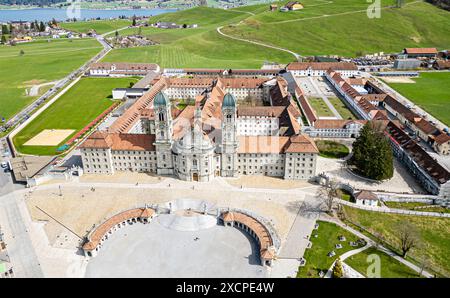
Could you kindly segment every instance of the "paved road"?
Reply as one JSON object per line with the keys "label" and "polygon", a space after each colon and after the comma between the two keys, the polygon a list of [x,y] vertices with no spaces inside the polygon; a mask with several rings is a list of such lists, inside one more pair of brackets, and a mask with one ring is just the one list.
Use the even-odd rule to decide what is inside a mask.
{"label": "paved road", "polygon": [[25,188],[21,185],[13,184],[11,176],[9,172],[7,173],[1,171],[0,176],[0,223],[7,247],[8,254],[16,277],[44,277],[41,269],[28,232],[26,228],[19,208],[16,200],[17,198],[12,192],[16,190]]}

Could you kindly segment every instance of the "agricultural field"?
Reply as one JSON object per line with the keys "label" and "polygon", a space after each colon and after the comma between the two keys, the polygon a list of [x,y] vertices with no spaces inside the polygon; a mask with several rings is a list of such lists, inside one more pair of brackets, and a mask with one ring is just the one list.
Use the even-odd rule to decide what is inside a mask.
{"label": "agricultural field", "polygon": [[103,20],[85,21],[69,22],[65,22],[58,24],[64,29],[80,33],[87,33],[91,30],[95,30],[98,34],[102,34],[110,32],[122,28],[132,25],[132,21],[127,19],[121,19],[117,20]]}
{"label": "agricultural field", "polygon": [[419,274],[415,271],[383,252],[373,247],[371,247],[355,255],[348,257],[344,262],[363,275],[367,277],[367,269],[371,262],[367,262],[369,256],[373,255],[377,255],[380,259],[380,278],[418,278]]}
{"label": "agricultural field", "polygon": [[[333,223],[318,221],[319,226],[318,230],[313,230],[310,240],[312,243],[312,247],[306,250],[304,256],[306,263],[304,267],[299,267],[297,275],[298,278],[319,278],[319,271],[326,273],[335,260],[341,255],[350,250],[356,249],[359,247],[353,247],[349,245],[349,242],[354,242],[358,240],[358,237],[336,225]],[[332,257],[328,257],[327,254],[332,251],[336,252],[336,255]],[[345,236],[346,241],[339,241],[339,236]],[[336,244],[341,244],[343,248],[339,249],[334,248]],[[319,236],[314,237],[315,233]]]}
{"label": "agricultural field", "polygon": [[344,103],[342,100],[336,97],[331,97],[333,98],[328,98],[328,99],[338,112],[341,116],[342,118],[347,120],[348,119],[354,120],[358,118],[351,112],[351,111]]}
{"label": "agricultural field", "polygon": [[334,117],[334,115],[333,113],[328,106],[324,101],[322,98],[314,97],[308,97],[307,99],[311,106],[313,108],[316,113],[318,117]]}
{"label": "agricultural field", "polygon": [[350,222],[363,227],[370,233],[374,235],[382,235],[384,240],[391,248],[400,253],[400,242],[399,238],[398,227],[407,223],[416,229],[420,240],[418,247],[412,249],[408,254],[407,258],[418,263],[425,257],[433,270],[438,272],[438,275],[446,276],[450,276],[450,257],[448,254],[450,247],[450,218],[442,218],[418,216],[384,213],[367,211],[353,208],[347,206],[343,206],[346,218]]}
{"label": "agricultural field", "polygon": [[[78,131],[82,129],[114,103],[111,97],[112,89],[120,87],[129,87],[131,82],[133,84],[138,80],[135,78],[83,78],[78,82],[41,114],[27,125],[27,126],[14,137],[13,141],[17,151],[23,154],[42,155],[53,155],[57,154],[56,149],[63,144]],[[24,145],[34,137],[45,130],[74,130],[55,146],[42,146]]]}
{"label": "agricultural field", "polygon": [[387,83],[393,88],[403,95],[450,127],[450,72],[421,72],[419,78],[411,78],[416,83]]}
{"label": "agricultural field", "polygon": [[[48,42],[43,40],[13,46],[0,46],[0,118],[3,117],[7,120],[33,101],[39,96],[27,96],[26,93],[32,86],[54,81],[62,78],[82,65],[92,57],[101,51],[102,47],[95,39],[77,39],[69,40],[61,39]],[[42,93],[45,90],[40,90],[38,95]],[[52,87],[47,85],[44,89]],[[23,50],[23,55],[19,54]]]}

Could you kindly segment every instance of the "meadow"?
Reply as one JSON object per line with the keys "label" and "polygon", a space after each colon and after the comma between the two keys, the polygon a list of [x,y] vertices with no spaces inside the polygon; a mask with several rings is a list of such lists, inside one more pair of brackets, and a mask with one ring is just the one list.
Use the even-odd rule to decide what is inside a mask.
{"label": "meadow", "polygon": [[[101,45],[94,39],[62,39],[49,41],[43,40],[12,46],[0,46],[0,118],[3,117],[7,120],[33,101],[38,97],[26,96],[26,90],[31,88],[34,85],[61,79],[82,65],[102,49]],[[21,50],[24,54],[20,55]]]}
{"label": "meadow", "polygon": [[[90,123],[94,119],[114,103],[111,98],[112,88],[129,87],[130,83],[134,83],[138,80],[135,78],[83,78],[72,87],[41,114],[32,121],[14,137],[13,141],[17,151],[23,154],[42,155],[54,155],[58,153],[56,149],[67,141],[70,137]],[[25,146],[24,143],[45,129],[74,129],[73,133],[57,146]]]}
{"label": "meadow", "polygon": [[[289,63],[294,57],[288,53],[240,41],[236,41],[222,36],[216,31],[217,27],[231,23],[237,22],[249,16],[245,13],[232,10],[226,10],[202,7],[192,9],[160,15],[150,18],[149,22],[154,23],[158,21],[171,21],[181,24],[198,24],[198,28],[184,29],[162,29],[147,27],[141,28],[141,33],[159,44],[155,46],[119,49],[112,50],[103,60],[109,62],[115,61],[126,62],[156,62],[162,67],[197,67],[220,68],[259,68],[266,61]],[[139,29],[132,28],[121,31],[119,35],[136,34]]]}
{"label": "meadow", "polygon": [[68,30],[80,33],[87,33],[91,30],[95,30],[98,34],[102,34],[110,32],[122,28],[132,25],[132,21],[127,19],[119,19],[117,20],[100,20],[88,21],[66,22],[60,23],[60,26],[65,29]]}
{"label": "meadow", "polygon": [[[399,52],[406,47],[436,47],[440,49],[446,49],[450,43],[450,36],[445,28],[450,27],[450,12],[443,10],[424,2],[411,1],[401,8],[382,8],[380,18],[368,18],[366,13],[367,5],[365,1],[347,0],[338,0],[331,3],[317,0],[306,0],[304,10],[284,13],[280,12],[270,12],[262,6],[260,10],[256,10],[256,14],[245,19],[241,24],[224,28],[224,32],[233,36],[249,39],[283,47],[303,55],[321,55],[332,54],[350,56],[355,56],[382,51],[387,52]],[[391,5],[394,1],[382,1],[383,6]]]}
{"label": "meadow", "polygon": [[447,125],[450,126],[450,72],[421,72],[419,77],[411,79],[416,83],[388,83],[390,86],[422,108]]}
{"label": "meadow", "polygon": [[374,235],[382,235],[385,242],[387,242],[396,252],[400,253],[400,243],[398,230],[398,226],[408,223],[416,229],[420,239],[417,247],[412,249],[409,253],[407,259],[413,258],[418,262],[425,257],[428,261],[430,266],[441,275],[446,276],[450,276],[450,257],[448,253],[450,246],[450,218],[442,218],[394,214],[366,211],[345,206],[343,207],[346,217],[346,219],[353,223],[363,227],[369,232]]}
{"label": "meadow", "polygon": [[[224,26],[222,32],[238,38],[242,38],[284,48],[302,55],[311,55],[332,54],[354,56],[382,51],[387,52],[399,52],[405,47],[435,46],[440,49],[447,48],[450,43],[450,37],[445,29],[450,25],[450,13],[426,3],[409,1],[403,8],[383,8],[380,18],[369,19],[366,14],[367,2],[355,0],[337,0],[332,2],[323,0],[307,0],[302,2],[306,6],[302,10],[283,13],[278,11],[272,12],[268,10],[268,4],[248,6],[225,10],[201,7],[160,15],[150,18],[150,24],[159,21],[171,21],[181,24],[199,24],[197,29],[168,29],[142,28],[140,33],[161,44],[152,46],[114,50],[105,57],[104,61],[141,62],[155,62],[164,67],[250,68],[259,67],[266,61],[282,63],[288,63],[296,58],[292,55],[282,51],[228,38],[216,32],[217,27]],[[119,32],[123,35],[138,33],[137,29],[131,28]],[[382,3],[386,6],[393,4],[393,0]],[[277,2],[279,7],[287,1]]]}

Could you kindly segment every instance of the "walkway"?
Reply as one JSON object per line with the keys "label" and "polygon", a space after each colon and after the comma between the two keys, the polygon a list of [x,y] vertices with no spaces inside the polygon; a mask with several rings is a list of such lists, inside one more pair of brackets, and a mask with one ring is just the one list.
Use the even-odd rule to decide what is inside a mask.
{"label": "walkway", "polygon": [[221,31],[221,29],[224,27],[222,26],[221,26],[216,29],[219,34],[225,37],[236,40],[251,43],[257,45],[274,49],[286,52],[294,56],[296,60],[299,60],[301,57],[301,55],[287,49],[262,43],[263,42],[259,42],[241,38],[234,37],[226,34]]}
{"label": "walkway", "polygon": [[308,77],[309,80],[311,85],[312,85],[316,92],[316,95],[322,98],[322,99],[326,104],[330,110],[334,115],[337,119],[341,120],[343,119],[342,117],[336,109],[331,103],[328,99],[323,93],[317,85],[315,81],[312,77]]}

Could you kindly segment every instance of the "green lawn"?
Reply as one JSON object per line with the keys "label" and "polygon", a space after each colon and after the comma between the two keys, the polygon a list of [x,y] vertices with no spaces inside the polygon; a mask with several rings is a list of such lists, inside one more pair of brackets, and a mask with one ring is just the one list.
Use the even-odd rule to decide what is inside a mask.
{"label": "green lawn", "polygon": [[331,97],[333,98],[328,98],[331,103],[336,109],[342,117],[344,119],[351,119],[353,120],[358,118],[352,113],[347,107],[342,100],[336,97]]}
{"label": "green lawn", "polygon": [[440,218],[383,213],[366,211],[346,206],[343,206],[346,216],[350,221],[363,227],[373,234],[382,234],[386,242],[398,250],[400,246],[399,238],[397,230],[399,226],[407,222],[416,227],[421,238],[421,243],[422,247],[418,249],[413,249],[408,253],[414,259],[419,260],[422,253],[426,255],[433,269],[445,276],[450,276],[450,256],[448,252],[450,249],[450,219],[446,218]]}
{"label": "green lawn", "polygon": [[[268,4],[256,5],[226,10],[204,7],[199,7],[151,17],[149,22],[164,21],[191,24],[195,23],[200,26],[195,29],[168,29],[143,28],[141,33],[160,45],[112,50],[103,61],[134,62],[155,62],[164,67],[259,68],[264,61],[288,63],[295,59],[291,54],[257,45],[235,40],[219,35],[216,31],[217,27],[224,26],[222,31],[233,36],[257,41],[291,50],[302,55],[313,55],[334,54],[352,56],[381,51],[390,52],[399,52],[405,47],[435,46],[440,49],[447,48],[450,43],[450,37],[445,30],[450,24],[450,13],[426,3],[414,3],[399,9],[383,9],[381,19],[369,19],[366,14],[367,3],[357,0],[340,0],[329,3],[321,0],[305,0],[305,9],[286,13],[268,11]],[[123,35],[138,33],[138,29],[127,29],[119,33]],[[92,26],[88,25],[78,24],[82,31]],[[382,5],[391,5],[394,0],[389,0]],[[279,6],[286,1],[276,2]],[[113,31],[109,28],[101,31]]]}
{"label": "green lawn", "polygon": [[338,143],[334,141],[324,140],[318,140],[317,139],[316,144],[318,147],[320,156],[328,158],[342,158],[348,155],[349,151],[348,147],[342,144]]}
{"label": "green lawn", "polygon": [[419,78],[412,78],[417,83],[389,83],[389,85],[422,108],[446,124],[450,126],[450,72],[421,72]]}
{"label": "green lawn", "polygon": [[[0,118],[4,116],[7,120],[37,98],[26,96],[26,90],[35,84],[39,84],[56,80],[61,79],[72,71],[78,68],[102,49],[101,45],[95,39],[75,39],[73,40],[61,39],[48,42],[44,40],[12,46],[0,46]],[[25,55],[20,56],[19,54],[22,49]]]}
{"label": "green lawn", "polygon": [[[132,48],[114,49],[103,60],[109,62],[117,61],[122,62],[151,62],[158,63],[161,67],[178,68],[183,67],[232,68],[260,68],[264,61],[272,61],[286,63],[292,61],[293,56],[288,53],[223,37],[216,30],[217,26],[238,22],[250,15],[241,12],[202,7],[155,16],[148,21],[152,23],[159,21],[173,21],[179,23],[198,24],[199,28],[183,29],[161,29],[150,27],[141,28],[141,34],[158,43],[159,45]],[[120,31],[120,35],[136,34],[139,29],[132,28]]]}
{"label": "green lawn", "polygon": [[[435,212],[450,213],[450,209],[448,209],[438,205],[434,205],[434,206],[429,204],[418,202],[385,202],[385,205],[389,207],[390,208],[402,209],[419,211],[424,212]],[[421,208],[416,208],[418,207],[422,207],[425,206],[431,206],[433,207]]]}
{"label": "green lawn", "polygon": [[104,20],[86,21],[68,22],[64,23],[60,23],[60,26],[65,29],[81,33],[88,33],[91,29],[95,30],[98,34],[102,34],[132,25],[132,21],[127,19],[123,20],[122,18],[118,20]]}
{"label": "green lawn", "polygon": [[[337,258],[337,257],[350,250],[355,249],[359,247],[350,247],[349,242],[358,240],[358,237],[332,223],[317,221],[319,225],[318,230],[314,230],[311,235],[310,239],[312,243],[312,247],[306,250],[304,257],[306,261],[306,265],[303,267],[299,267],[297,277],[302,278],[319,278],[319,272],[322,271],[326,273],[329,268]],[[327,254],[331,251],[335,251],[336,255],[333,257],[328,257]],[[346,241],[339,241],[338,237],[342,235],[346,237]],[[336,250],[335,245],[339,243],[344,247]],[[317,238],[313,237],[317,234]]]}
{"label": "green lawn", "polygon": [[322,98],[312,97],[308,97],[307,99],[311,106],[314,110],[316,113],[318,117],[333,117],[335,116],[331,110],[329,108]]}
{"label": "green lawn", "polygon": [[360,273],[367,277],[367,270],[370,265],[374,263],[370,259],[368,263],[368,257],[371,255],[375,255],[379,256],[380,260],[380,278],[419,278],[418,273],[403,264],[397,260],[391,257],[385,253],[373,247],[371,247],[363,251],[346,259],[344,262]]}
{"label": "green lawn", "polygon": [[[306,6],[302,10],[284,13],[279,11],[273,12],[263,9],[254,16],[249,16],[241,25],[226,28],[225,32],[237,37],[246,38],[283,47],[303,55],[319,55],[332,54],[348,56],[352,56],[382,51],[387,52],[399,52],[406,47],[436,47],[440,49],[446,49],[450,43],[450,36],[447,29],[450,25],[450,12],[444,10],[427,3],[410,3],[401,8],[382,9],[380,18],[368,18],[366,13],[368,4],[364,1],[354,0],[339,0],[328,3],[317,0],[306,0],[301,2]],[[392,5],[395,1],[389,0],[382,2],[382,6]]]}
{"label": "green lawn", "polygon": [[[83,78],[41,114],[16,135],[13,141],[16,148],[20,153],[38,155],[52,155],[57,154],[56,149],[65,142],[73,135],[87,125],[109,107],[113,104],[111,98],[112,89],[119,87],[128,87],[131,82],[136,83],[136,78]],[[24,146],[26,142],[44,129],[73,129],[76,131],[57,146]]]}

